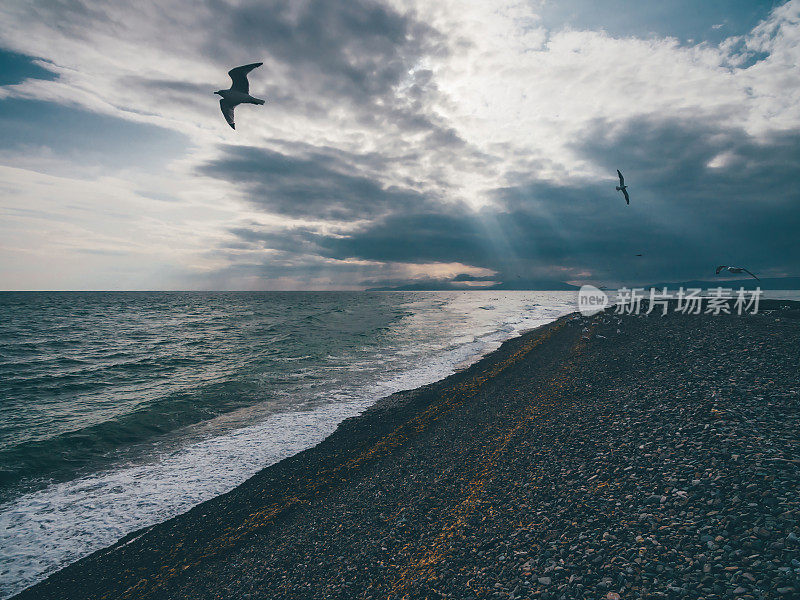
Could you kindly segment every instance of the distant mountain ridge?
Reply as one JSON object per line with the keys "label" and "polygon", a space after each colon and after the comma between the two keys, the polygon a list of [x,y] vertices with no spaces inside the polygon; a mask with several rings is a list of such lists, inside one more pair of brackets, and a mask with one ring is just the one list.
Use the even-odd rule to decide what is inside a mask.
{"label": "distant mountain ridge", "polygon": [[760,281],[752,278],[740,279],[726,279],[694,280],[681,282],[661,283],[654,284],[641,287],[648,289],[652,287],[660,289],[666,287],[670,290],[676,290],[681,287],[688,288],[699,288],[704,289],[721,287],[738,289],[741,287],[748,290],[759,288],[763,290],[800,290],[800,277],[786,277],[784,278],[763,278]]}
{"label": "distant mountain ridge", "polygon": [[[469,285],[467,281],[482,281],[480,279],[428,280],[396,285],[386,285],[367,289],[366,291],[433,291],[498,290],[541,291],[579,291],[580,286],[554,280],[523,280],[496,282],[486,286]],[[730,279],[718,278],[706,280],[694,280],[679,282],[658,283],[647,285],[634,285],[628,284],[623,287],[634,287],[648,289],[653,288],[673,290],[677,291],[681,287],[706,289],[719,287],[751,290],[759,287],[763,290],[800,290],[800,277],[785,277],[783,278],[764,278],[759,281],[752,278],[740,279]],[[619,289],[605,286],[603,289]]]}
{"label": "distant mountain ridge", "polygon": [[502,290],[509,291],[513,290],[548,291],[577,291],[580,287],[563,282],[554,280],[525,280],[519,279],[515,281],[498,282],[487,286],[480,286],[470,285],[465,281],[481,281],[479,280],[463,280],[459,281],[449,280],[432,280],[389,286],[383,286],[366,289],[366,291],[429,291]]}

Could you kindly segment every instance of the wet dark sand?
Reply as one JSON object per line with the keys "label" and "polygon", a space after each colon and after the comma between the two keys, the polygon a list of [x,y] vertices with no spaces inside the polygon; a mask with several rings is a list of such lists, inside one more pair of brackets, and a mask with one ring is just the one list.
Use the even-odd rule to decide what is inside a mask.
{"label": "wet dark sand", "polygon": [[514,340],[472,367],[436,384],[390,397],[357,418],[350,419],[322,444],[266,469],[236,489],[163,524],[135,534],[64,569],[21,594],[18,598],[343,598],[792,598],[800,593],[800,309],[788,302],[761,302],[762,315],[634,317],[601,314],[589,319],[565,318]]}

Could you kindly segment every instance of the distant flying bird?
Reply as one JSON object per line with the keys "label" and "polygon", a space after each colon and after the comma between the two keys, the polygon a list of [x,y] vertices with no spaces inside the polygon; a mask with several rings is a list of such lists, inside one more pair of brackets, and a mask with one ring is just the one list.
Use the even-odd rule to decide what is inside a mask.
{"label": "distant flying bird", "polygon": [[259,105],[265,104],[265,100],[260,99],[250,96],[249,91],[249,83],[247,78],[247,74],[254,69],[261,66],[263,62],[259,62],[233,68],[228,73],[232,81],[231,89],[225,90],[220,90],[213,92],[221,96],[220,105],[221,110],[224,117],[231,128],[235,129],[234,116],[234,110],[237,105],[244,103]]}
{"label": "distant flying bird", "polygon": [[619,180],[619,186],[615,186],[617,191],[622,191],[628,205],[629,205],[630,201],[629,195],[627,191],[627,187],[624,182],[624,178],[621,172],[617,169]]}
{"label": "distant flying bird", "polygon": [[635,256],[640,257],[644,256],[641,254],[636,254]]}
{"label": "distant flying bird", "polygon": [[755,279],[760,281],[760,279],[748,270],[742,267],[728,266],[721,265],[716,268],[715,274],[719,275],[722,270],[726,270],[731,273],[738,274],[744,272],[750,275]]}

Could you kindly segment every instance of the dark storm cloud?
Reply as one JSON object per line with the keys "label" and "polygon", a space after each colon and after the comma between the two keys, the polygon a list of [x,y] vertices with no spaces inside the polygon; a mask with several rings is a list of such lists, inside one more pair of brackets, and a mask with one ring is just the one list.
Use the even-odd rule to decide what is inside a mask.
{"label": "dark storm cloud", "polygon": [[202,174],[231,182],[247,192],[247,198],[254,205],[270,213],[313,219],[356,220],[379,216],[392,211],[415,211],[428,201],[422,196],[410,190],[384,186],[375,178],[359,172],[358,166],[343,158],[345,154],[322,149],[299,150],[296,146],[291,154],[261,148],[237,146],[227,147],[222,158],[210,162],[199,168]]}
{"label": "dark storm cloud", "polygon": [[311,0],[292,2],[281,0],[250,2],[231,4],[216,0],[208,3],[216,19],[216,28],[229,34],[209,37],[208,54],[215,57],[222,56],[235,63],[240,60],[243,46],[252,56],[267,55],[277,60],[297,79],[299,88],[306,86],[329,96],[349,97],[353,102],[362,103],[388,92],[408,76],[408,70],[424,54],[434,51],[440,41],[432,29],[408,14],[402,14],[370,0]]}
{"label": "dark storm cloud", "polygon": [[[387,155],[408,155],[415,152],[429,156],[440,153],[442,160],[465,162],[473,159],[475,153],[431,107],[441,96],[431,71],[420,66],[425,58],[445,55],[448,51],[447,41],[439,32],[419,20],[413,12],[402,13],[372,0],[326,0],[247,2],[232,5],[214,0],[208,3],[216,19],[208,27],[218,35],[209,35],[203,53],[225,64],[236,64],[260,57],[265,59],[263,92],[270,102],[280,106],[291,106],[296,113],[312,118],[329,118],[330,113],[345,114],[357,125],[385,135],[381,150]],[[405,140],[411,135],[415,136],[412,148]],[[247,56],[242,55],[242,48],[247,48]]]}
{"label": "dark storm cloud", "polygon": [[[800,190],[795,182],[800,168],[800,131],[790,131],[772,134],[762,139],[756,139],[739,128],[716,128],[696,120],[651,122],[640,120],[628,123],[609,134],[602,133],[608,127],[599,125],[593,129],[582,148],[585,155],[611,172],[616,168],[622,169],[631,188],[632,202],[641,203],[651,214],[641,219],[640,245],[648,245],[651,240],[664,242],[658,249],[687,269],[720,255],[755,265],[760,269],[774,268],[783,272],[796,272],[800,264],[800,246],[795,242],[800,222]],[[660,229],[658,221],[666,221],[670,227],[666,232]]]}
{"label": "dark storm cloud", "polygon": [[[575,144],[576,151],[609,173],[606,181],[571,180],[563,186],[535,180],[495,190],[496,207],[474,212],[457,205],[416,200],[403,205],[387,202],[381,205],[391,213],[375,218],[346,236],[326,236],[302,229],[274,235],[272,240],[260,240],[267,247],[281,239],[280,247],[340,259],[353,258],[401,263],[456,262],[497,270],[503,278],[537,269],[537,275],[565,276],[564,271],[575,273],[586,271],[607,280],[680,280],[704,275],[719,262],[743,263],[773,275],[796,274],[800,265],[800,246],[796,242],[800,221],[800,192],[795,182],[800,169],[800,132],[791,131],[756,140],[741,129],[716,127],[694,120],[638,120],[619,125],[596,123]],[[358,216],[357,206],[370,206],[369,191],[375,187],[359,179],[349,215]],[[632,205],[628,207],[614,188],[615,168],[622,169],[631,188]],[[343,189],[350,178],[333,178],[333,189]],[[312,179],[323,189],[327,178]],[[245,240],[248,234],[240,230],[235,233]],[[360,216],[373,216],[376,212],[367,210]],[[323,199],[312,193],[315,203]]]}
{"label": "dark storm cloud", "polygon": [[485,240],[479,233],[475,218],[467,213],[460,214],[443,212],[448,209],[443,206],[441,213],[397,213],[375,222],[346,237],[327,237],[318,239],[318,243],[325,254],[338,258],[358,258],[381,261],[419,263],[430,262],[461,262],[469,264],[484,262],[487,252],[484,247]]}
{"label": "dark storm cloud", "polygon": [[302,254],[319,255],[317,240],[320,236],[309,229],[300,227],[273,231],[260,229],[257,225],[247,227],[238,227],[228,230],[240,241],[227,244],[224,248],[259,249],[265,249],[276,250],[296,254]]}
{"label": "dark storm cloud", "polygon": [[[429,71],[418,68],[422,57],[447,53],[444,37],[410,12],[401,12],[372,0],[276,0],[232,2],[209,0],[192,3],[166,0],[155,17],[146,19],[132,6],[127,20],[120,6],[110,1],[41,0],[21,8],[29,21],[62,31],[69,39],[84,39],[90,32],[112,30],[123,39],[162,46],[170,54],[219,65],[219,81],[202,84],[172,81],[147,73],[123,79],[126,86],[139,87],[152,94],[191,103],[228,82],[225,72],[232,66],[263,59],[260,90],[272,102],[291,107],[298,113],[319,117],[329,114],[333,107],[350,109],[365,123],[408,130],[416,128],[437,130],[440,125],[429,115],[415,114],[437,89]],[[398,86],[407,92],[403,101],[396,100]]]}
{"label": "dark storm cloud", "polygon": [[[579,192],[566,188],[556,188],[542,185],[538,193],[540,199],[508,212],[496,209],[486,209],[474,212],[461,205],[451,204],[425,205],[425,211],[397,211],[374,220],[346,235],[328,236],[303,228],[279,231],[261,231],[257,228],[240,228],[230,231],[239,238],[260,247],[300,253],[312,253],[341,260],[351,258],[374,261],[407,263],[456,262],[503,271],[514,271],[515,264],[533,258],[555,259],[574,255],[576,246],[536,214],[536,203],[556,202]],[[597,244],[603,241],[599,231],[581,244]]]}
{"label": "dark storm cloud", "polygon": [[[774,202],[787,203],[791,199],[784,194],[792,189],[792,177],[800,160],[800,131],[773,133],[762,139],[753,138],[740,128],[715,126],[698,120],[665,120],[637,119],[618,125],[601,122],[592,126],[581,141],[573,146],[584,156],[605,167],[612,173],[621,165],[636,172],[636,177],[646,185],[645,190],[662,198],[671,197],[671,202],[689,203],[702,198],[725,204],[744,195],[759,203],[770,199]],[[716,169],[709,164],[718,157],[724,158]]]}

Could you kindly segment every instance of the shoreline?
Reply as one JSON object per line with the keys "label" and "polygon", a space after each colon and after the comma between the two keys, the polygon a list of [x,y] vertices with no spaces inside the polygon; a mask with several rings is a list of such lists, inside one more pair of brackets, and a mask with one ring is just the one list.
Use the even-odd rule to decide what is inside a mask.
{"label": "shoreline", "polygon": [[[440,581],[435,569],[445,561],[437,556],[445,541],[463,537],[466,530],[495,485],[514,482],[516,478],[497,476],[514,463],[508,455],[518,442],[530,445],[525,426],[542,427],[542,417],[570,410],[562,390],[582,390],[568,401],[596,411],[593,395],[585,390],[613,383],[584,380],[582,367],[604,358],[596,349],[614,340],[596,336],[597,330],[617,329],[609,312],[584,319],[571,314],[507,341],[474,364],[438,382],[382,398],[358,416],[344,420],[330,436],[317,445],[266,468],[230,492],[203,503],[166,522],[129,534],[113,545],[68,566],[14,597],[24,598],[141,597],[213,597],[210,589],[224,590],[224,594],[288,592],[287,581],[303,581],[314,588],[307,597],[321,597],[321,576],[298,573],[296,565],[308,563],[293,553],[311,540],[341,547],[340,560],[363,565],[370,573],[368,580],[342,584],[324,593],[333,597],[402,597],[406,595],[442,593],[431,581]],[[393,554],[389,541],[375,547],[364,526],[374,520],[370,515],[351,515],[353,507],[362,505],[357,492],[362,486],[377,494],[376,506],[385,498],[400,513],[420,511],[398,480],[421,493],[417,479],[427,481],[426,490],[436,497],[437,486],[449,489],[449,505],[433,515],[430,530],[406,535],[409,545],[418,546],[413,557],[394,551],[395,568],[384,554]],[[714,318],[730,333],[732,322],[750,317],[697,317],[685,317],[713,330]],[[383,531],[405,517],[380,512],[373,529]],[[320,512],[343,526],[334,533],[315,525]],[[543,575],[527,586],[517,585],[526,595],[552,577]],[[627,330],[654,319],[623,317]],[[775,327],[772,315],[751,317],[762,327]],[[762,301],[762,311],[798,303]],[[231,569],[230,564],[259,565],[246,573]],[[462,472],[466,478],[452,476],[444,483],[437,474]],[[355,548],[366,543],[371,549],[370,560]],[[798,334],[791,315],[783,329]],[[499,445],[488,444],[485,438],[495,434]],[[256,558],[263,552],[272,553],[271,561]],[[438,522],[453,517],[452,522],[440,528]],[[641,343],[623,332],[626,342]],[[522,597],[507,589],[504,597]],[[588,338],[583,323],[592,323]],[[331,564],[321,568],[331,576]],[[663,320],[676,326],[675,317]],[[200,588],[213,583],[206,593]],[[374,564],[387,565],[375,571]]]}
{"label": "shoreline", "polygon": [[[217,383],[183,386],[189,394],[157,394],[159,401],[145,404],[143,410],[84,429],[46,441],[33,453],[13,449],[4,463],[21,472],[26,457],[46,456],[50,465],[65,465],[61,473],[32,477],[7,493],[0,519],[2,558],[9,565],[0,576],[0,598],[9,597],[61,568],[114,543],[131,532],[167,520],[234,488],[264,467],[318,443],[332,433],[341,420],[361,412],[380,397],[440,380],[498,347],[502,341],[574,309],[574,301],[562,294],[491,295],[496,302],[487,302],[487,297],[459,294],[421,298],[415,293],[395,299],[346,299],[346,306],[388,307],[379,318],[372,314],[362,323],[351,323],[337,329],[338,304],[312,298],[315,309],[333,309],[333,321],[321,332],[335,343],[328,353],[307,352],[319,344],[285,343],[275,352],[256,344],[236,352],[249,359],[269,355],[251,373],[249,368]],[[241,404],[245,407],[223,412],[210,420],[173,429],[176,411],[197,400],[201,410],[213,405],[218,394],[223,406]],[[217,340],[211,346],[222,351],[208,363],[200,357],[189,371],[213,373],[229,342]],[[146,388],[148,374],[132,368],[129,383]],[[142,443],[129,443],[131,438],[152,435],[152,423],[164,430]],[[180,347],[184,331],[175,330],[170,348]],[[471,310],[476,304],[496,304],[495,311]],[[374,325],[385,322],[398,323],[385,333]],[[318,335],[303,324],[306,338]],[[113,384],[107,391],[110,400],[118,391]],[[282,360],[283,356],[301,357],[299,361]],[[88,383],[101,377],[88,375]],[[114,445],[120,439],[124,441],[118,450]],[[36,427],[24,430],[36,434]]]}

